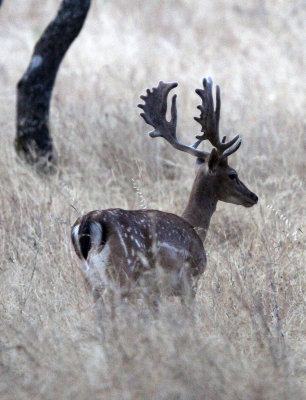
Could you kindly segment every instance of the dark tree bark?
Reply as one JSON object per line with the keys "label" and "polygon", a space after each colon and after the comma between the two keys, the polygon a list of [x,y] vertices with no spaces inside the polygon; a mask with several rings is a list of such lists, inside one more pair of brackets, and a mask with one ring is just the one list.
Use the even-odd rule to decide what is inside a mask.
{"label": "dark tree bark", "polygon": [[37,164],[47,172],[54,169],[57,159],[56,151],[49,130],[49,110],[52,91],[59,66],[66,52],[73,41],[78,35],[81,30],[87,15],[90,6],[91,0],[63,0],[56,16],[49,24],[36,44],[34,50],[30,63],[25,73],[22,77],[17,86],[17,132],[15,140],[15,147],[18,154],[31,164]]}

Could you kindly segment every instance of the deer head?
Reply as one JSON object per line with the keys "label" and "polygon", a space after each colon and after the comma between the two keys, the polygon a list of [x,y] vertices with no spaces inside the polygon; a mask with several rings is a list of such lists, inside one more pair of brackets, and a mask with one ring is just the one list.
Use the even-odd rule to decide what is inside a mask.
{"label": "deer head", "polygon": [[[197,107],[201,112],[200,117],[193,118],[201,125],[203,134],[195,137],[198,139],[192,146],[188,146],[182,143],[177,139],[176,132],[177,118],[176,95],[172,96],[171,114],[171,118],[168,122],[166,118],[167,106],[167,98],[170,91],[178,85],[176,82],[170,83],[160,82],[157,88],[153,88],[151,92],[148,88],[146,96],[140,96],[145,103],[137,105],[145,111],[141,115],[144,119],[146,123],[154,127],[154,131],[150,132],[150,137],[162,137],[168,141],[175,149],[189,153],[197,158],[198,170],[191,193],[189,204],[193,203],[193,207],[200,208],[206,197],[218,201],[218,200],[243,206],[250,207],[257,203],[258,197],[252,192],[239,180],[237,172],[228,164],[228,159],[230,155],[237,151],[241,144],[241,137],[238,135],[226,143],[226,136],[220,142],[219,131],[219,125],[221,105],[220,87],[216,86],[216,106],[215,110],[212,92],[212,88],[213,84],[211,78],[203,79],[203,89],[196,89],[196,93],[201,97],[203,103]],[[205,151],[198,150],[199,143],[207,139],[214,147],[210,153]]]}

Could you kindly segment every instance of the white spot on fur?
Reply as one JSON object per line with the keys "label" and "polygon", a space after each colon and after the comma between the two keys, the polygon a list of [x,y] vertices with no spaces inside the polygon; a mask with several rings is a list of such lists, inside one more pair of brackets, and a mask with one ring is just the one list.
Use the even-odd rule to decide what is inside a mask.
{"label": "white spot on fur", "polygon": [[141,246],[137,239],[135,239],[135,242],[140,249],[141,247]]}
{"label": "white spot on fur", "polygon": [[147,259],[142,253],[138,252],[138,254],[137,254],[140,260],[144,267],[149,268],[149,263]]}
{"label": "white spot on fur", "polygon": [[127,258],[128,254],[128,253],[126,245],[123,238],[122,238],[121,234],[119,230],[117,230],[118,236],[121,244],[124,250],[125,255]]}
{"label": "white spot on fur", "polygon": [[162,242],[163,243],[158,242],[158,246],[164,248],[165,248],[174,253],[177,253],[182,254],[186,256],[190,254],[187,250],[180,248],[178,248],[169,244],[170,243]]}

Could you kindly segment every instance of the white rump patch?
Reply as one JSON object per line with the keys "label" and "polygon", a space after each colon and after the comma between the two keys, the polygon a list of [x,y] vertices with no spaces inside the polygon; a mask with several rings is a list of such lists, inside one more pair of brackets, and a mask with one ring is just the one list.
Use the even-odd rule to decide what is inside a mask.
{"label": "white rump patch", "polygon": [[73,241],[75,244],[79,253],[81,254],[79,240],[78,234],[79,236],[79,231],[80,225],[77,225],[73,228],[72,233]]}
{"label": "white rump patch", "polygon": [[76,225],[73,229],[72,231],[72,235],[74,239],[75,242],[77,242],[78,238],[79,229],[80,225]]}
{"label": "white rump patch", "polygon": [[93,221],[90,226],[91,242],[92,246],[98,246],[101,244],[102,236],[102,227],[100,223]]}

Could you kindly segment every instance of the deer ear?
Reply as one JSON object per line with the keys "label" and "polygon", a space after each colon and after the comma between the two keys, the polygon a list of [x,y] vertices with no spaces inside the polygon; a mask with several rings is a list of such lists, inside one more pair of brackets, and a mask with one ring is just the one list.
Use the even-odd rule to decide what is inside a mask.
{"label": "deer ear", "polygon": [[215,172],[217,166],[218,166],[220,159],[219,161],[219,156],[217,151],[214,147],[211,152],[209,157],[208,164],[209,169],[211,172]]}

